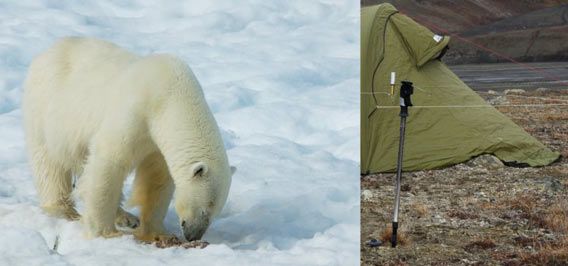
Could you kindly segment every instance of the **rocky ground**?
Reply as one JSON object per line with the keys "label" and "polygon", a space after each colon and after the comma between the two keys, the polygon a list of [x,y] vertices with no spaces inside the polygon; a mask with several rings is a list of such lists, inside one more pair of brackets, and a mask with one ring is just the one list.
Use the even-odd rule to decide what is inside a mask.
{"label": "rocky ground", "polygon": [[469,86],[475,90],[480,90],[485,91],[489,90],[502,91],[513,88],[524,88],[533,92],[538,87],[555,88],[566,88],[568,83],[568,61],[563,62],[549,62],[527,63],[520,64],[516,63],[469,64],[448,66],[457,75]]}
{"label": "rocky ground", "polygon": [[[401,199],[400,230],[405,244],[396,248],[390,247],[388,230],[392,214],[393,198],[393,174],[380,174],[361,177],[361,265],[568,265],[568,106],[525,107],[509,106],[519,104],[568,104],[568,91],[543,89],[528,92],[517,90],[479,92],[483,97],[550,148],[561,153],[563,157],[552,165],[540,168],[515,168],[505,166],[493,156],[487,155],[479,157],[468,162],[444,169],[404,173]],[[366,244],[372,238],[383,240],[383,246],[371,247]]]}

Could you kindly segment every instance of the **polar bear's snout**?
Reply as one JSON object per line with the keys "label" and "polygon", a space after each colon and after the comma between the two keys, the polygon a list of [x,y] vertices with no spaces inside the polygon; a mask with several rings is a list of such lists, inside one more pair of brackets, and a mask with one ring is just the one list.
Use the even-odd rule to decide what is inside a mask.
{"label": "polar bear's snout", "polygon": [[200,240],[206,231],[209,226],[210,221],[209,220],[209,215],[203,211],[202,214],[191,221],[182,220],[181,225],[183,234],[186,239],[190,241]]}
{"label": "polar bear's snout", "polygon": [[184,237],[189,241],[200,240],[207,230],[213,220],[221,211],[226,201],[228,194],[232,176],[237,169],[224,164],[220,164],[214,161],[208,162],[198,162],[194,163],[189,166],[190,171],[189,178],[182,175],[177,178],[174,174],[174,180],[176,187],[174,197],[176,202],[175,207]]}

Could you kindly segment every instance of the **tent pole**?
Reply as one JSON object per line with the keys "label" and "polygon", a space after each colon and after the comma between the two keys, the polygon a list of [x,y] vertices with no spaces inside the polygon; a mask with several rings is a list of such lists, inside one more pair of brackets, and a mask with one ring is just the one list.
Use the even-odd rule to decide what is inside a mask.
{"label": "tent pole", "polygon": [[406,118],[408,117],[408,107],[412,105],[410,97],[412,95],[413,91],[412,83],[407,81],[402,81],[402,85],[400,91],[400,115],[401,119],[400,126],[400,135],[397,166],[396,182],[395,191],[395,203],[392,223],[392,227],[391,246],[396,248],[397,242],[398,218],[400,202],[400,193],[402,170],[403,157],[404,145],[406,122]]}

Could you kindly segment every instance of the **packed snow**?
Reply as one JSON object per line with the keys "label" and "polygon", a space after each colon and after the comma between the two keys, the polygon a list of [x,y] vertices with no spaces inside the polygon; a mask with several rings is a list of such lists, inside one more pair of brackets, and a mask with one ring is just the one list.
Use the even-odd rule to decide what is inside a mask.
{"label": "packed snow", "polygon": [[[83,1],[21,0],[0,2],[0,264],[5,265],[205,265],[359,265],[359,259],[359,45],[359,2],[350,0],[288,1],[247,0],[243,1]],[[82,224],[48,217],[40,210],[26,153],[20,105],[26,70],[32,59],[63,36],[89,36],[108,40],[140,54],[167,53],[178,55],[190,65],[202,85],[207,100],[221,129],[231,164],[237,167],[226,207],[204,236],[211,244],[204,249],[159,248],[138,243],[130,235],[109,239],[99,238],[88,240],[83,238]],[[168,230],[180,235],[179,222],[171,205],[165,222]],[[123,193],[128,197],[132,180],[129,176]],[[127,209],[137,215],[137,209]]]}

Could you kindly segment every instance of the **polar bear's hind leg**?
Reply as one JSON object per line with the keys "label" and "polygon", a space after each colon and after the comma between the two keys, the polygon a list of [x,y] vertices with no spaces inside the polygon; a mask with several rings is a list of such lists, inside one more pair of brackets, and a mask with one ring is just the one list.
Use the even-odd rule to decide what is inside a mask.
{"label": "polar bear's hind leg", "polygon": [[51,216],[73,220],[78,220],[80,217],[75,208],[71,194],[72,190],[72,180],[71,171],[65,168],[60,164],[50,159],[43,145],[37,145],[32,148],[31,164],[35,179],[35,185],[39,195],[40,204],[43,211]]}
{"label": "polar bear's hind leg", "polygon": [[115,220],[115,225],[120,228],[125,228],[136,229],[139,225],[140,223],[138,218],[134,215],[126,211],[121,207],[119,207],[117,213]]}

